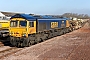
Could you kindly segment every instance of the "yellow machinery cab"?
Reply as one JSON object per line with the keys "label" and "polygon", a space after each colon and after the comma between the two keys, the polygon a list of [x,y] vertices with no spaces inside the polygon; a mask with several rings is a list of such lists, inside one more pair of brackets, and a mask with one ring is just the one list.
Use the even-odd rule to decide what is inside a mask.
{"label": "yellow machinery cab", "polygon": [[5,37],[9,36],[9,31],[10,21],[8,20],[0,20],[0,37]]}

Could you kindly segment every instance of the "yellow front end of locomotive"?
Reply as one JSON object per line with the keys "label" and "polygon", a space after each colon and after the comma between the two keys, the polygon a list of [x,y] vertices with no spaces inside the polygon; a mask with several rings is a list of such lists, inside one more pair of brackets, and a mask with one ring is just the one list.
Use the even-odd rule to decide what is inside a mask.
{"label": "yellow front end of locomotive", "polygon": [[25,28],[17,28],[19,27],[16,28],[12,27],[14,28],[10,28],[10,36],[17,37],[24,37],[22,36],[27,37],[28,37],[27,33],[27,29]]}
{"label": "yellow front end of locomotive", "polygon": [[29,21],[22,18],[13,18],[15,19],[11,19],[10,23],[10,27],[9,30],[10,36],[17,37],[21,37],[19,38],[24,37],[28,37],[29,33],[30,34],[36,33],[36,21],[32,22]]}
{"label": "yellow front end of locomotive", "polygon": [[21,18],[14,18],[10,20],[10,26],[9,30],[10,36],[16,37],[20,37],[25,36],[27,37],[27,21],[25,19]]}

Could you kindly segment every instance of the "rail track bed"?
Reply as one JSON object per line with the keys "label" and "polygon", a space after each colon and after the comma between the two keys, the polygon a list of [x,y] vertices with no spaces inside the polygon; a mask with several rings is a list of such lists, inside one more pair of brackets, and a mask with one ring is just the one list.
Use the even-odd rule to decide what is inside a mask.
{"label": "rail track bed", "polygon": [[6,38],[0,38],[0,47],[5,46],[13,46],[10,44],[9,37],[4,37]]}
{"label": "rail track bed", "polygon": [[90,36],[89,38],[90,34],[90,26],[89,26],[90,24],[86,23],[84,27],[83,27],[78,30],[76,30],[74,31],[61,36],[55,37],[44,42],[34,45],[30,47],[21,48],[17,48],[13,47],[15,48],[14,50],[12,46],[9,52],[8,50],[6,50],[8,51],[2,50],[6,52],[5,53],[3,52],[0,53],[0,56],[4,55],[3,56],[1,59],[2,60],[90,60],[90,54],[89,56],[90,52]]}
{"label": "rail track bed", "polygon": [[7,38],[2,39],[4,38],[0,39],[0,59],[4,58],[5,57],[15,53],[23,49],[24,48],[20,48],[14,47],[10,44],[9,40],[6,40]]}
{"label": "rail track bed", "polygon": [[[20,51],[21,49],[18,48],[18,49],[14,47],[12,48],[9,47],[1,51],[0,52],[0,58],[2,58],[15,53],[16,52]],[[2,46],[2,48],[3,48],[3,47]]]}

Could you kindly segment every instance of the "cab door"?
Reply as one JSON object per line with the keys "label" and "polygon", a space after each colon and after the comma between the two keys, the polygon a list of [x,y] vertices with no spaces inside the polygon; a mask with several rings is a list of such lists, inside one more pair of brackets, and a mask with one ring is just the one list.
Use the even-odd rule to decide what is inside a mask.
{"label": "cab door", "polygon": [[29,29],[28,30],[29,34],[37,33],[36,32],[36,21],[29,21]]}

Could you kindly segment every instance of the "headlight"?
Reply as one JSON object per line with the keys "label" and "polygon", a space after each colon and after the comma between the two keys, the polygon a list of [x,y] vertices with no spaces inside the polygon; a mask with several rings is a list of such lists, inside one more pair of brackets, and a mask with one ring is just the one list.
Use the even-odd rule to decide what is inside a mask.
{"label": "headlight", "polygon": [[26,34],[23,34],[23,36],[26,36]]}
{"label": "headlight", "polygon": [[11,32],[10,35],[12,35]]}
{"label": "headlight", "polygon": [[9,34],[12,35],[14,33],[12,32]]}

